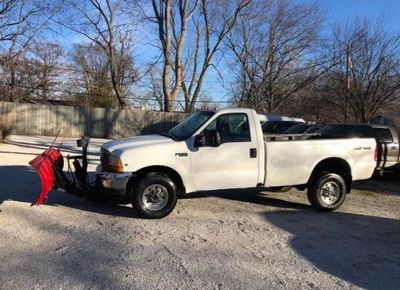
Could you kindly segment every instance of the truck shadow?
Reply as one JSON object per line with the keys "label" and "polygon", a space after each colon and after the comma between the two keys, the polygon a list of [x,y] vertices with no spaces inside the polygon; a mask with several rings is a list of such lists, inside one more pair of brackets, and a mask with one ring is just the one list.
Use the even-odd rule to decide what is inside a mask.
{"label": "truck shadow", "polygon": [[207,192],[191,193],[180,198],[185,199],[214,197],[237,201],[262,205],[275,207],[280,208],[303,209],[307,209],[312,210],[312,207],[309,205],[285,200],[275,197],[273,192],[270,193],[260,189],[237,189],[233,190],[224,190]]}
{"label": "truck shadow", "polygon": [[[267,221],[289,233],[292,237],[289,243],[291,248],[314,265],[320,270],[340,278],[360,287],[368,289],[400,289],[400,221],[393,219],[339,212],[325,213],[309,211],[275,211],[262,214]],[[345,285],[337,286],[342,289]]]}
{"label": "truck shadow", "polygon": [[[0,182],[1,186],[0,191],[0,208],[4,201],[10,200],[32,204],[40,194],[41,188],[41,183],[39,175],[30,166],[0,166]],[[47,202],[44,206],[62,206],[69,207],[85,211],[97,213],[105,215],[127,217],[137,217],[131,207],[125,206],[126,200],[119,198],[108,200],[107,202],[87,200],[73,196],[67,193],[60,191],[50,191]]]}
{"label": "truck shadow", "polygon": [[389,175],[381,177],[374,177],[370,179],[362,181],[358,181],[354,182],[352,187],[355,189],[373,193],[377,193],[382,194],[380,193],[391,194],[400,194],[400,176],[393,174],[394,175]]}
{"label": "truck shadow", "polygon": [[[40,194],[41,188],[41,183],[40,178],[36,171],[29,166],[0,166],[0,201],[0,208],[3,201],[10,200],[32,204]],[[47,202],[45,206],[64,206],[105,215],[137,218],[129,203],[128,197],[118,197],[104,201],[100,200],[87,200],[79,198],[64,192],[57,190],[49,193]],[[253,189],[251,190],[234,190],[218,191],[203,193],[194,193],[179,197],[184,199],[216,197],[221,198],[276,207],[281,208],[304,209],[312,209],[309,205],[282,200],[265,195],[265,193]]]}

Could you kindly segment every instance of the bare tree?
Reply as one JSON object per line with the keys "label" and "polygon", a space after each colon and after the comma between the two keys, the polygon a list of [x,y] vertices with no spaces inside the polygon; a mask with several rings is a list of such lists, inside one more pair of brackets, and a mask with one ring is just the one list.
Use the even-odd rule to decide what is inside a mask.
{"label": "bare tree", "polygon": [[80,104],[86,106],[111,107],[117,104],[113,94],[113,88],[109,78],[108,58],[105,54],[102,48],[95,44],[81,45],[83,44],[77,44],[71,53],[72,67],[75,74],[74,80],[76,80],[75,85],[78,91],[82,91],[82,95],[76,96],[76,101]]}
{"label": "bare tree", "polygon": [[1,59],[1,73],[0,77],[1,81],[1,90],[0,97],[2,101],[7,101],[12,102],[17,101],[21,99],[25,96],[30,93],[27,89],[21,86],[22,80],[25,77],[22,73],[24,64],[22,62],[25,58],[25,51],[21,50],[16,54],[12,55],[9,51],[3,52],[0,57]]}
{"label": "bare tree", "polygon": [[[173,104],[181,90],[183,77],[183,65],[182,56],[187,30],[188,22],[197,8],[198,0],[197,0],[191,5],[189,0],[180,1],[178,2],[170,0],[162,0],[160,1],[152,0],[152,5],[158,29],[158,33],[162,48],[162,53],[164,61],[162,78],[163,80],[164,110],[169,112],[173,110]],[[171,70],[174,74],[174,78],[171,86]],[[174,57],[173,54],[173,48],[174,50]]]}
{"label": "bare tree", "polygon": [[19,0],[0,0],[0,47],[2,50],[1,60],[0,64],[3,70],[3,86],[7,85],[7,101],[14,101],[17,90],[21,90],[17,86],[17,71],[20,61],[23,60],[26,50],[32,41],[39,33],[47,28],[48,21],[58,12],[59,5],[49,0],[44,0],[40,1],[36,0],[29,1]]}
{"label": "bare tree", "polygon": [[[172,111],[174,102],[183,89],[185,105],[185,111],[190,112],[194,110],[196,101],[200,95],[208,69],[214,65],[213,60],[225,38],[234,26],[241,12],[250,2],[250,0],[224,1],[212,1],[202,0],[191,1],[187,0],[183,1],[174,1],[170,0],[160,1],[152,0],[154,18],[158,28],[158,32],[164,63],[162,78],[163,79],[164,109],[167,111]],[[193,36],[190,43],[187,42],[187,31],[190,29]]]}
{"label": "bare tree", "polygon": [[187,61],[187,63],[192,62],[192,67],[188,65],[183,84],[183,88],[185,100],[185,111],[191,112],[195,109],[195,104],[199,97],[209,67],[213,67],[219,73],[213,60],[224,41],[236,24],[241,12],[252,2],[248,0],[230,1],[209,1],[201,0],[201,9],[199,17],[193,20],[195,31],[194,49],[195,53]]}
{"label": "bare tree", "polygon": [[59,97],[59,95],[55,94],[62,82],[60,77],[61,73],[63,51],[58,44],[42,42],[38,42],[23,50],[21,50],[14,58],[10,59],[10,55],[6,52],[5,56],[7,65],[3,66],[2,75],[2,79],[10,82],[5,82],[3,88],[4,95],[9,96],[8,101],[18,102],[23,101],[37,99],[37,98],[44,99]]}
{"label": "bare tree", "polygon": [[147,87],[148,91],[145,95],[146,99],[147,99],[146,104],[149,107],[156,110],[164,111],[164,104],[163,83],[160,77],[162,74],[162,68],[157,65],[151,65],[147,70],[146,74],[148,77],[144,79],[144,86]]}
{"label": "bare tree", "polygon": [[23,35],[27,36],[34,31],[37,25],[37,16],[44,11],[45,5],[36,1],[31,2],[20,0],[0,0],[0,42],[12,42],[18,36]]}
{"label": "bare tree", "polygon": [[24,73],[29,77],[30,81],[29,85],[35,88],[35,96],[44,99],[56,97],[54,94],[57,86],[61,84],[60,75],[63,72],[59,69],[63,66],[62,57],[64,52],[60,45],[53,43],[37,42],[32,45],[29,51],[30,53],[30,58],[25,66],[29,69]]}
{"label": "bare tree", "polygon": [[335,56],[326,57],[323,53],[320,35],[321,27],[324,19],[318,4],[294,4],[286,0],[272,0],[270,1],[253,1],[248,13],[242,17],[239,24],[228,39],[228,45],[236,59],[234,68],[237,72],[237,81],[234,86],[234,98],[239,104],[252,107],[260,111],[277,112],[298,92],[311,84],[334,64]]}
{"label": "bare tree", "polygon": [[65,24],[64,20],[58,22],[76,32],[85,36],[103,50],[108,59],[108,66],[110,78],[115,96],[118,102],[119,107],[122,108],[127,105],[127,96],[123,86],[129,81],[131,83],[135,81],[137,72],[132,70],[129,75],[124,74],[128,72],[127,65],[131,68],[133,67],[133,61],[131,56],[132,38],[132,29],[131,24],[125,21],[125,19],[123,1],[117,1],[107,0],[103,1],[95,0],[89,0],[85,1],[73,1],[72,7],[77,13],[76,17],[71,20],[71,24]]}
{"label": "bare tree", "polygon": [[400,96],[400,35],[389,32],[386,28],[384,21],[380,20],[374,25],[367,21],[356,21],[344,27],[337,27],[334,32],[336,43],[333,53],[341,53],[344,57],[348,46],[348,50],[350,63],[346,70],[345,56],[341,62],[332,69],[320,85],[321,89],[321,94],[325,95],[327,100],[334,104],[343,117],[343,120],[350,120],[365,123],[378,114],[395,105],[399,106]]}

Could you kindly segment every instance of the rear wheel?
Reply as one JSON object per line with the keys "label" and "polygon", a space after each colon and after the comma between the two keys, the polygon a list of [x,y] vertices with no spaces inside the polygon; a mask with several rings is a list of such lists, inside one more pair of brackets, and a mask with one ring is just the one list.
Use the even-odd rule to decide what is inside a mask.
{"label": "rear wheel", "polygon": [[343,178],[339,175],[332,173],[326,173],[317,178],[314,182],[311,183],[308,189],[307,196],[308,194],[308,199],[312,206],[318,209],[327,211],[331,211],[336,209],[340,207],[343,203],[345,199],[346,195],[346,184]]}
{"label": "rear wheel", "polygon": [[176,187],[173,181],[167,176],[160,173],[152,173],[143,178],[134,186],[130,187],[130,193],[133,207],[143,218],[161,218],[166,216],[171,213],[175,206],[177,201]]}

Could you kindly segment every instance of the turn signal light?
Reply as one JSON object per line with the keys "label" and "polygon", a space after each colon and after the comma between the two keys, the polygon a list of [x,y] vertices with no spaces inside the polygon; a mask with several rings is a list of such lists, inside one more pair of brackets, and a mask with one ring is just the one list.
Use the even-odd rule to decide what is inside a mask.
{"label": "turn signal light", "polygon": [[105,165],[105,170],[107,171],[120,173],[123,172],[123,166],[122,162],[119,157],[113,156],[114,155],[109,155],[107,162]]}

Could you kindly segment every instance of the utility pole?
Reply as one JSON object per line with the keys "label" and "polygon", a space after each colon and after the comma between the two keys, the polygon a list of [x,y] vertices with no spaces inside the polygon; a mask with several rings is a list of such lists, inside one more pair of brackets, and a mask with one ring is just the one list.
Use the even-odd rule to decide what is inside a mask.
{"label": "utility pole", "polygon": [[348,120],[348,109],[350,90],[350,69],[352,66],[350,52],[351,54],[351,45],[349,42],[346,47],[346,86],[345,105],[345,111],[344,122],[346,123]]}

